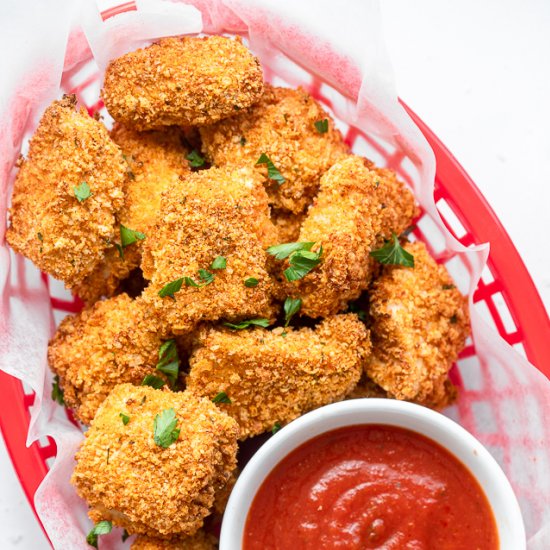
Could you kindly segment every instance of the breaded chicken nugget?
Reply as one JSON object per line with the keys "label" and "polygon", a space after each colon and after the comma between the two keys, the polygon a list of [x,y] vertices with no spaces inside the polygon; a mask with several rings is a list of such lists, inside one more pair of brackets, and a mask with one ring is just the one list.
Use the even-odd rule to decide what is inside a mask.
{"label": "breaded chicken nugget", "polygon": [[308,411],[326,404],[344,399],[356,386],[370,348],[369,334],[364,324],[353,314],[344,314],[325,319],[315,329],[303,328],[298,330],[278,328],[272,331],[259,328],[234,332],[224,328],[209,328],[198,334],[198,345],[190,357],[190,370],[187,380],[187,390],[212,399],[221,392],[225,392],[232,403],[220,402],[220,407],[238,421],[240,428],[240,438],[245,439],[272,429],[276,422],[285,424]]}
{"label": "breaded chicken nugget", "polygon": [[202,530],[198,530],[193,536],[166,540],[139,535],[131,546],[131,550],[216,550],[218,547],[218,541],[213,535],[206,533]]}
{"label": "breaded chicken nugget", "polygon": [[191,126],[209,124],[228,117],[258,101],[263,91],[263,74],[259,62],[243,44],[239,38],[234,40],[220,36],[212,36],[205,38],[184,37],[163,39],[149,47],[132,52],[112,61],[107,68],[102,96],[108,111],[115,120],[140,131],[174,125]]}
{"label": "breaded chicken nugget", "polygon": [[370,309],[373,352],[365,364],[365,373],[393,397],[436,405],[444,402],[446,393],[453,392],[446,381],[448,371],[463,347],[469,331],[469,319],[467,301],[454,286],[444,266],[438,265],[430,256],[423,243],[407,243],[404,247],[414,258],[414,268],[395,266],[384,266],[382,275],[374,281],[370,294]]}
{"label": "breaded chicken nugget", "polygon": [[301,89],[276,88],[266,84],[265,92],[261,100],[255,105],[236,116],[213,125],[200,128],[204,154],[215,166],[254,166],[264,153],[286,181],[272,179],[265,164],[257,165],[256,169],[263,175],[271,203],[274,207],[297,213],[303,212],[317,192],[321,175],[348,150],[339,131],[335,129],[332,119],[311,96]]}
{"label": "breaded chicken nugget", "polygon": [[338,162],[322,177],[319,193],[301,226],[299,242],[316,242],[314,250],[318,251],[322,245],[321,264],[301,279],[290,284],[288,292],[302,298],[301,314],[314,318],[327,316],[345,310],[349,301],[354,300],[368,287],[375,263],[368,253],[382,244],[393,232],[399,235],[410,225],[416,211],[413,195],[389,170],[372,170],[372,164],[357,156],[348,156]]}
{"label": "breaded chicken nugget", "polygon": [[283,210],[272,209],[271,214],[271,220],[277,231],[277,238],[276,242],[270,243],[272,245],[282,243],[298,242],[299,238],[301,226],[305,218],[305,214],[293,214]]}
{"label": "breaded chicken nugget", "polygon": [[178,393],[123,384],[115,387],[99,409],[76,457],[76,466],[71,480],[78,493],[90,505],[89,516],[95,522],[106,520],[133,533],[168,539],[176,536],[193,535],[200,529],[213,504],[215,491],[225,485],[236,465],[238,427],[235,421],[221,411],[209,399],[201,399],[186,391]]}
{"label": "breaded chicken nugget", "polygon": [[[150,236],[144,241],[142,267],[144,275],[150,282],[142,297],[157,313],[168,329],[176,334],[188,333],[200,321],[214,321],[219,319],[240,320],[256,317],[271,317],[271,281],[266,270],[266,253],[261,239],[269,222],[267,198],[259,176],[249,169],[210,169],[194,173],[170,188],[163,195],[161,206],[161,218]],[[249,279],[256,279],[255,287],[244,283]],[[212,263],[219,257],[218,264]]]}
{"label": "breaded chicken nugget", "polygon": [[126,166],[120,150],[110,139],[105,127],[86,113],[75,109],[76,96],[65,96],[63,100],[54,102],[47,108],[31,141],[28,158],[22,162],[15,181],[7,240],[14,250],[29,258],[42,270],[65,282],[68,288],[74,288],[93,270],[116,233],[115,216],[122,205],[126,180]]}
{"label": "breaded chicken nugget", "polygon": [[113,298],[98,302],[93,307],[83,310],[79,315],[66,317],[62,322],[49,345],[48,358],[52,371],[58,375],[66,404],[74,411],[76,417],[85,424],[89,424],[100,406],[115,385],[126,382],[140,385],[146,375],[151,374],[164,378],[155,368],[159,360],[159,351],[162,341],[143,303],[139,300],[132,300],[124,293]]}
{"label": "breaded chicken nugget", "polygon": [[[191,172],[186,156],[189,152],[183,143],[183,132],[177,127],[171,127],[160,131],[138,132],[116,123],[111,133],[112,140],[119,145],[128,164],[128,181],[123,205],[118,215],[118,221],[126,228],[148,235],[157,221],[162,191],[177,183],[179,177]],[[106,251],[105,258],[83,282],[74,290],[88,304],[92,303],[102,296],[112,296],[119,286],[120,281],[128,277],[131,271],[140,265],[142,240],[137,239],[135,243],[125,247],[123,255],[116,245]],[[114,243],[121,245],[121,235],[117,234]]]}

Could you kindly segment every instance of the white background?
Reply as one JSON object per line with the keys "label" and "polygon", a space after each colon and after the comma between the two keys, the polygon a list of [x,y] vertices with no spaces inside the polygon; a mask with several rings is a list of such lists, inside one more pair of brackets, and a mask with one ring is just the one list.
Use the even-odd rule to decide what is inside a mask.
{"label": "white background", "polygon": [[[405,0],[382,0],[386,39],[395,70],[399,95],[444,142],[477,184],[508,231],[532,275],[546,306],[550,310],[550,191],[550,1],[540,0],[426,0],[413,2]],[[0,550],[35,550],[48,547],[14,475],[4,445],[0,441]]]}

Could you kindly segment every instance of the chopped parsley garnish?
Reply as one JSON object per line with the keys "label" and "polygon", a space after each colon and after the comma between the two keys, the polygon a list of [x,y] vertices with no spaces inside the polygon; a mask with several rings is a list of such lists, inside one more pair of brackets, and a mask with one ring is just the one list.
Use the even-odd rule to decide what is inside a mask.
{"label": "chopped parsley garnish", "polygon": [[59,404],[61,405],[65,405],[64,399],[64,395],[63,391],[60,387],[59,382],[59,376],[55,374],[54,378],[54,382],[53,380],[52,387],[51,398]]}
{"label": "chopped parsley garnish", "polygon": [[220,270],[225,269],[227,265],[227,261],[225,257],[221,256],[217,256],[212,263],[210,267],[210,269],[215,270]]}
{"label": "chopped parsley garnish", "polygon": [[130,419],[130,417],[125,414],[121,412],[119,415],[121,419],[123,424],[126,425],[129,423]]}
{"label": "chopped parsley garnish", "polygon": [[212,400],[213,403],[222,403],[231,404],[232,402],[231,400],[226,393],[227,392],[219,392]]}
{"label": "chopped parsley garnish", "polygon": [[322,134],[328,132],[329,124],[329,122],[327,118],[320,120],[314,122],[315,127],[319,134]]}
{"label": "chopped parsley garnish", "polygon": [[98,547],[98,536],[108,534],[112,531],[112,522],[104,520],[96,524],[86,537],[86,540],[89,545],[97,549]]}
{"label": "chopped parsley garnish", "polygon": [[281,428],[281,426],[279,422],[275,422],[272,428],[272,434],[276,434]]}
{"label": "chopped parsley garnish", "polygon": [[159,349],[159,360],[156,366],[156,370],[160,371],[168,377],[171,387],[175,387],[178,379],[180,362],[175,340],[171,339],[164,342]]}
{"label": "chopped parsley garnish", "polygon": [[37,233],[37,237],[42,243],[43,241],[43,236],[41,232],[39,232]]}
{"label": "chopped parsley garnish", "polygon": [[267,253],[274,256],[276,259],[281,260],[285,259],[289,256],[294,252],[304,250],[310,251],[313,246],[316,242],[294,242],[271,246],[267,249]]}
{"label": "chopped parsley garnish", "polygon": [[120,225],[120,231],[121,243],[122,249],[140,240],[143,240],[147,237],[144,233],[130,229],[121,224]]}
{"label": "chopped parsley garnish", "polygon": [[301,310],[302,300],[299,298],[295,298],[287,297],[284,303],[285,321],[285,327],[287,327],[292,317]]}
{"label": "chopped parsley garnish", "polygon": [[260,165],[265,164],[267,167],[268,174],[268,178],[274,181],[280,185],[284,183],[286,180],[275,166],[268,156],[263,152],[260,157],[256,163],[256,165]]}
{"label": "chopped parsley garnish", "polygon": [[243,136],[241,136],[240,141],[240,145],[243,146],[246,144],[246,138]]}
{"label": "chopped parsley garnish", "polygon": [[177,440],[181,430],[175,426],[177,426],[177,420],[174,408],[170,408],[162,411],[161,413],[156,415],[154,421],[154,441],[159,447],[167,448]]}
{"label": "chopped parsley garnish", "polygon": [[252,277],[247,279],[244,282],[245,286],[251,288],[257,286],[259,283],[258,279]]}
{"label": "chopped parsley garnish", "polygon": [[237,324],[235,324],[228,322],[224,322],[223,325],[228,327],[233,330],[240,330],[245,329],[253,325],[263,327],[265,328],[269,326],[269,320],[264,318],[257,319],[252,319],[243,321]]}
{"label": "chopped parsley garnish", "polygon": [[306,275],[320,263],[323,250],[322,245],[317,253],[307,250],[300,250],[291,254],[289,258],[290,267],[284,270],[284,275],[288,281],[293,281],[301,279]]}
{"label": "chopped parsley garnish", "polygon": [[81,184],[76,187],[72,188],[74,189],[75,196],[79,202],[82,202],[89,198],[92,194],[90,190],[90,188],[86,181],[81,183]]}
{"label": "chopped parsley garnish", "polygon": [[442,285],[442,287],[443,290],[449,290],[454,289],[457,287],[453,284],[446,284]]}
{"label": "chopped parsley garnish", "polygon": [[180,290],[185,278],[182,277],[165,285],[159,292],[158,295],[162,297],[168,296],[175,300],[174,294]]}
{"label": "chopped parsley garnish", "polygon": [[159,389],[163,387],[165,383],[162,379],[154,375],[150,374],[149,374],[144,377],[144,378],[141,384],[143,386],[149,386],[154,388],[155,389]]}
{"label": "chopped parsley garnish", "polygon": [[371,251],[370,255],[379,261],[380,263],[390,265],[399,265],[407,267],[414,267],[414,257],[401,246],[395,233],[392,233],[392,240],[387,242],[384,246],[376,250]]}
{"label": "chopped parsley garnish", "polygon": [[198,269],[199,278],[199,282],[194,281],[191,277],[183,277],[186,286],[196,287],[198,288],[206,286],[214,281],[215,275],[212,273],[204,269]]}
{"label": "chopped parsley garnish", "polygon": [[194,168],[198,168],[203,166],[205,163],[205,159],[201,156],[197,150],[193,150],[191,153],[186,156],[187,160],[189,161],[189,165]]}

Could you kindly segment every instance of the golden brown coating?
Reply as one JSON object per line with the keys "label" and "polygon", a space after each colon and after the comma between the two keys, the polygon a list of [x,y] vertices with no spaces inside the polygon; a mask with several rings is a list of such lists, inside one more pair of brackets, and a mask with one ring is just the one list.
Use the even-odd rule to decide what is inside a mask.
{"label": "golden brown coating", "polygon": [[190,371],[186,381],[188,390],[212,399],[220,392],[225,392],[231,400],[231,404],[219,403],[220,407],[239,422],[241,440],[271,430],[276,422],[285,424],[310,410],[342,399],[353,390],[360,377],[363,364],[370,350],[369,334],[364,324],[352,313],[324,319],[315,329],[303,328],[298,330],[278,328],[273,330],[258,328],[233,332],[223,328],[208,328],[199,333],[198,346],[190,358]]}
{"label": "golden brown coating", "polygon": [[[116,233],[115,215],[122,206],[126,181],[126,164],[117,145],[112,142],[105,127],[87,114],[84,109],[76,110],[76,96],[66,96],[60,101],[55,101],[47,108],[31,141],[27,159],[22,161],[14,185],[7,240],[14,250],[29,258],[42,270],[65,282],[67,288],[72,288],[83,280],[94,268]],[[81,201],[77,199],[75,188],[84,191],[87,184],[91,195]]]}
{"label": "golden brown coating", "polygon": [[131,546],[131,550],[216,550],[218,547],[218,541],[213,535],[206,533],[201,529],[191,536],[166,540],[140,535],[136,539]]}
{"label": "golden brown coating", "polygon": [[390,238],[392,232],[399,235],[409,226],[416,212],[413,196],[408,189],[388,170],[375,170],[370,162],[357,156],[348,156],[338,162],[322,177],[319,193],[302,224],[299,238],[299,242],[315,242],[314,252],[323,246],[322,263],[302,279],[288,285],[288,293],[303,298],[301,314],[315,318],[328,316],[345,310],[348,302],[357,298],[369,285],[375,262],[369,255],[370,251],[382,245],[385,239]]}
{"label": "golden brown coating", "polygon": [[[236,465],[238,427],[235,421],[221,411],[209,399],[201,399],[186,391],[175,393],[168,390],[158,390],[145,386],[136,387],[129,384],[123,384],[115,387],[98,411],[81,447],[76,456],[76,466],[71,480],[78,493],[90,505],[89,516],[95,522],[106,520],[133,533],[168,539],[176,536],[193,535],[200,529],[214,502],[215,492],[227,482]],[[166,448],[158,444],[154,438],[156,416],[172,408],[177,422],[175,428],[180,430],[174,443],[165,442]],[[125,425],[120,413],[127,416],[129,420]]]}
{"label": "golden brown coating", "polygon": [[271,222],[275,225],[277,232],[277,241],[271,244],[298,242],[299,238],[301,226],[305,218],[305,214],[293,214],[283,210],[272,209],[271,214]]}
{"label": "golden brown coating", "polygon": [[[154,309],[165,326],[176,334],[183,334],[193,329],[199,321],[214,321],[221,318],[232,321],[258,317],[271,317],[273,312],[271,304],[271,281],[266,270],[266,253],[262,241],[266,225],[269,224],[267,198],[259,177],[252,169],[206,169],[192,174],[163,193],[160,220],[149,238],[144,241],[142,267],[144,275],[151,282],[142,295],[144,300]],[[179,279],[182,288],[171,296],[160,297],[159,292],[168,284]],[[226,259],[226,268],[215,270],[209,267],[219,255]],[[206,270],[214,279],[208,284],[201,283],[199,270]],[[260,282],[254,287],[247,287],[244,283],[249,278],[255,278]],[[194,286],[186,277],[191,278],[199,287]]]}
{"label": "golden brown coating", "polygon": [[140,300],[132,300],[125,293],[107,300],[98,302],[93,307],[83,310],[79,315],[66,317],[62,322],[49,345],[48,358],[52,371],[58,375],[66,404],[74,411],[76,417],[85,424],[90,424],[97,410],[115,385],[126,382],[139,385],[148,373],[164,378],[162,374],[155,370],[158,359],[159,348],[162,342],[154,324],[148,317],[146,308]]}
{"label": "golden brown coating", "polygon": [[404,249],[414,256],[414,268],[385,265],[381,276],[374,281],[370,294],[370,310],[373,351],[365,365],[365,373],[393,397],[436,405],[445,401],[446,392],[452,392],[446,380],[447,373],[463,347],[469,331],[469,319],[467,301],[455,287],[444,266],[437,264],[430,256],[424,244],[419,242],[405,244]]}
{"label": "golden brown coating", "polygon": [[215,496],[214,507],[213,509],[215,513],[221,516],[225,511],[229,498],[234,487],[237,481],[239,473],[240,473],[238,469],[235,469],[232,473],[230,478],[224,486],[216,492]]}
{"label": "golden brown coating", "polygon": [[[111,138],[121,149],[128,166],[128,181],[123,205],[118,215],[118,221],[127,228],[146,234],[149,234],[157,220],[162,192],[176,183],[180,177],[190,172],[189,161],[185,158],[189,152],[183,144],[183,132],[177,127],[171,127],[160,131],[138,132],[116,123],[111,132]],[[123,256],[119,254],[119,249],[115,246],[107,250],[103,261],[98,264],[94,270],[74,291],[88,304],[93,303],[103,296],[112,296],[119,286],[120,281],[128,277],[131,271],[140,265],[142,240],[125,247]],[[122,244],[118,231],[113,243]]]}
{"label": "golden brown coating", "polygon": [[220,36],[211,36],[206,38],[186,37],[163,39],[149,47],[132,52],[112,61],[107,68],[102,96],[108,111],[115,120],[140,131],[175,125],[190,126],[209,124],[233,115],[258,101],[263,91],[263,74],[259,62],[243,44],[239,38],[235,40]]}
{"label": "golden brown coating", "polygon": [[369,398],[388,398],[388,393],[369,378],[363,373],[357,385],[353,390],[346,399]]}
{"label": "golden brown coating", "polygon": [[[282,185],[268,178],[266,165],[260,165],[255,168],[263,175],[271,204],[275,207],[297,213],[303,212],[317,192],[321,175],[339,158],[348,151],[340,133],[335,129],[332,119],[311,96],[301,89],[276,88],[266,84],[264,95],[258,103],[234,117],[200,129],[205,156],[216,166],[254,166],[262,154],[266,154],[286,180]],[[315,122],[328,120],[328,130],[322,134],[315,128]]]}

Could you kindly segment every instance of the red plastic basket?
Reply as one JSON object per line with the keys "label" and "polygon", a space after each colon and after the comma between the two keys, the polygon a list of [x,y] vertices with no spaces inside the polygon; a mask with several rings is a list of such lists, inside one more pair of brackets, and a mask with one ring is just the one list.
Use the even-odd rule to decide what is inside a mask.
{"label": "red plastic basket", "polygon": [[[479,282],[474,298],[474,303],[483,304],[497,330],[507,342],[526,355],[529,360],[550,378],[550,320],[534,285],[521,259],[506,232],[476,186],[459,164],[439,140],[416,115],[405,106],[410,115],[422,131],[435,153],[437,164],[435,191],[435,201],[442,218],[450,231],[465,246],[490,242],[491,248],[486,274]],[[28,449],[25,444],[30,417],[29,408],[33,403],[34,395],[25,391],[20,381],[0,371],[0,424],[8,450],[23,488],[34,509],[33,498],[37,488],[47,472],[49,463],[56,453],[54,440],[33,443]],[[352,128],[346,130],[346,139],[352,147],[361,138],[375,154],[377,162],[398,169],[404,176],[403,157],[388,151],[383,145]],[[69,73],[66,80],[69,84],[67,91],[77,94],[81,103],[87,105],[91,114],[103,107],[96,97],[90,101],[86,91],[98,78],[97,73],[77,82],[73,82]],[[80,307],[79,301],[61,299],[52,295],[52,307],[59,312],[77,311]],[[311,92],[330,108],[330,101],[323,97],[322,88],[313,81]],[[430,243],[422,228],[422,215],[415,231],[415,237]],[[474,345],[468,345],[460,357],[466,359],[475,355]],[[117,8],[117,12],[133,8],[133,3]],[[116,13],[103,13],[105,19]],[[44,275],[45,282],[49,285],[50,279]],[[443,261],[450,258],[439,258]]]}

